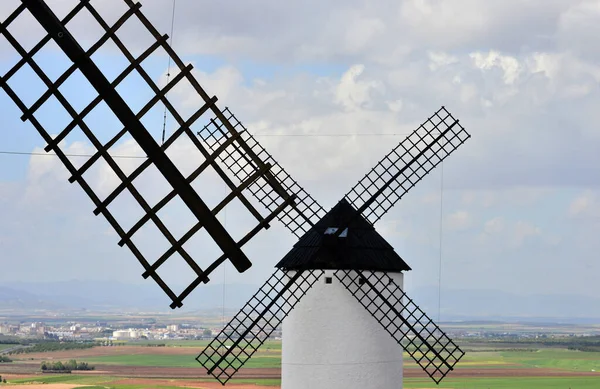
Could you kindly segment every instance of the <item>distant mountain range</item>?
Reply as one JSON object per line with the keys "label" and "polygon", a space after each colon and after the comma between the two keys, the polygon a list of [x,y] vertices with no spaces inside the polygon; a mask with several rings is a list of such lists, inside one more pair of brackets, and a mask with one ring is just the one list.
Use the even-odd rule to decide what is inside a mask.
{"label": "distant mountain range", "polygon": [[[159,287],[152,282],[137,285],[106,281],[74,281],[41,283],[25,282],[15,282],[3,283],[0,287],[0,309],[79,309],[111,311],[116,310],[145,311],[172,311],[169,307],[170,300]],[[184,310],[193,310],[222,308],[224,297],[226,307],[239,308],[256,291],[257,285],[227,285],[224,289],[222,284],[199,286],[184,302]],[[180,289],[174,288],[176,293],[184,289],[183,285]]]}
{"label": "distant mountain range", "polygon": [[[547,322],[558,323],[562,322],[576,324],[600,323],[600,298],[585,296],[564,294],[544,295],[540,294],[522,295],[514,294],[502,291],[486,290],[443,290],[441,297],[441,319],[446,321],[463,320],[488,320],[532,322]],[[439,297],[437,288],[418,288],[408,292],[418,305],[430,314],[432,318],[437,318]]]}
{"label": "distant mountain range", "polygon": [[[136,285],[113,282],[87,281],[65,281],[67,282],[45,283],[11,282],[0,285],[0,309],[29,310],[47,309],[60,310],[80,309],[110,311],[171,311],[168,306],[170,301],[158,287],[152,283]],[[529,295],[523,296],[500,291],[482,290],[444,290],[442,294],[441,307],[441,321],[470,320],[503,320],[581,323],[600,322],[600,298],[572,295]],[[254,285],[226,285],[213,284],[200,287],[184,301],[184,311],[222,309],[224,297],[226,311],[238,310],[255,292],[258,286]],[[438,316],[438,289],[425,287],[408,290],[409,296],[435,320]]]}

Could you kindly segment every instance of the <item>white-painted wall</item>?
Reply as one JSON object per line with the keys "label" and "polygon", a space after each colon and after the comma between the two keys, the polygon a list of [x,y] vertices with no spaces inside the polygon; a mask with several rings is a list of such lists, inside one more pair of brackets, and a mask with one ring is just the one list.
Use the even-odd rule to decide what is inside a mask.
{"label": "white-painted wall", "polygon": [[[402,347],[383,328],[378,322],[335,277],[332,271],[327,270],[297,305],[283,323],[282,366],[282,389],[402,389]],[[403,284],[403,273],[389,273],[388,275],[402,288]],[[325,277],[332,277],[332,284],[325,284]]]}

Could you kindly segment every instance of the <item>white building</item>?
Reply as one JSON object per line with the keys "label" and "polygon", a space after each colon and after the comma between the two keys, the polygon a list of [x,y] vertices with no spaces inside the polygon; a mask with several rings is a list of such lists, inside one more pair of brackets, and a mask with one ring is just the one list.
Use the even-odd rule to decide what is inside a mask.
{"label": "white building", "polygon": [[137,339],[141,336],[139,332],[135,330],[130,329],[128,330],[121,330],[113,331],[113,336],[111,336],[115,339],[123,340],[124,339]]}

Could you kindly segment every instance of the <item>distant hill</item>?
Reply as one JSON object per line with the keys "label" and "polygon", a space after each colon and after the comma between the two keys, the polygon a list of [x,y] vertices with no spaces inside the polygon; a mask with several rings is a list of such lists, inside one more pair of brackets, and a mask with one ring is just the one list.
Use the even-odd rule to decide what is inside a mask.
{"label": "distant hill", "polygon": [[[441,301],[441,320],[511,320],[515,319],[531,321],[548,321],[555,322],[567,319],[571,323],[582,322],[600,322],[600,298],[565,294],[545,295],[538,294],[526,295],[519,295],[501,291],[485,290],[442,290]],[[408,292],[419,306],[431,314],[432,318],[437,318],[438,308],[438,288],[418,288]]]}
{"label": "distant hill", "polygon": [[[150,282],[138,285],[126,284],[116,282],[82,281],[74,281],[43,283],[9,282],[0,287],[0,309],[63,309],[114,310],[149,311],[171,311],[169,307],[170,301],[159,287]],[[480,290],[444,290],[442,294],[441,307],[441,321],[464,320],[510,320],[555,322],[566,321],[573,323],[600,322],[600,298],[572,295],[531,295],[523,296],[500,291]],[[201,286],[185,300],[183,310],[187,311],[223,309],[223,284],[210,284]],[[225,306],[228,311],[239,309],[255,292],[258,286],[234,284],[225,286]],[[438,316],[438,289],[425,287],[407,291],[417,304],[422,308],[435,320]]]}
{"label": "distant hill", "polygon": [[[104,310],[123,309],[141,311],[145,310],[160,311],[172,311],[169,307],[171,301],[158,286],[151,282],[137,285],[116,282],[88,281],[73,280],[73,281],[42,283],[18,282],[5,283],[4,287],[0,289],[0,307],[44,308],[51,307],[59,307],[95,310]],[[214,309],[223,307],[223,284],[201,285],[184,301],[184,310]],[[244,304],[249,297],[256,291],[257,285],[227,285],[225,289],[225,306],[237,308]],[[22,301],[22,305],[18,305],[17,301]],[[6,291],[3,295],[2,290]]]}
{"label": "distant hill", "polygon": [[0,309],[36,309],[41,306],[45,306],[54,309],[64,308],[66,306],[52,301],[44,301],[44,298],[36,294],[28,292],[27,290],[18,289],[14,289],[2,286],[0,289]]}

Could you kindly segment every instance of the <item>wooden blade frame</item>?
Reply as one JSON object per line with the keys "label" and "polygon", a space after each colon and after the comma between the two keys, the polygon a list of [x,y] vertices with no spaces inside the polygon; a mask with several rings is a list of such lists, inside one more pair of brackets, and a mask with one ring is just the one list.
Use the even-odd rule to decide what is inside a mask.
{"label": "wooden blade frame", "polygon": [[464,356],[464,352],[420,309],[388,275],[380,272],[357,271],[351,270],[339,270],[334,273],[336,277],[356,299],[404,349],[431,378],[438,384],[454,367],[459,360]]}
{"label": "wooden blade frame", "polygon": [[[270,172],[272,165],[251,154],[242,156],[251,160],[251,170],[236,185],[217,162],[228,146],[233,145],[244,150],[249,149],[242,137],[216,105],[217,97],[209,97],[191,74],[192,66],[184,64],[167,43],[168,36],[160,35],[140,11],[141,5],[130,0],[124,0],[129,9],[110,27],[87,0],[82,0],[61,22],[43,0],[22,0],[22,4],[0,25],[0,32],[22,58],[0,80],[0,85],[23,113],[22,121],[29,120],[47,143],[46,151],[55,153],[71,174],[70,183],[77,182],[95,204],[95,215],[103,214],[120,237],[119,245],[128,247],[144,268],[143,278],[152,277],[172,300],[171,308],[181,307],[183,299],[199,284],[208,282],[210,273],[228,258],[240,273],[246,271],[252,264],[240,248],[283,211],[294,204],[296,196],[285,191]],[[257,220],[257,225],[240,240],[236,242],[217,219],[217,214],[235,199],[239,200]],[[157,272],[158,268],[177,252],[198,277],[179,296],[164,282]],[[180,126],[162,146],[157,143],[141,122],[142,117],[160,101]],[[208,167],[215,170],[232,192],[211,210],[191,185]],[[154,43],[136,59],[115,34],[125,22],[133,17],[137,18],[155,39]],[[185,177],[165,152],[178,138],[188,137],[205,159],[193,173]],[[152,264],[134,243],[131,238],[151,220],[170,244],[170,248]],[[174,237],[157,213],[173,200],[181,200],[198,222],[179,239]],[[100,103],[105,103],[124,128],[108,142],[103,145],[84,120]],[[132,137],[148,158],[130,175],[126,175],[109,153],[109,149],[127,134]],[[206,230],[223,254],[204,270],[196,263],[184,248],[185,243],[201,229]],[[155,95],[136,115],[116,89],[134,70],[148,85]],[[90,57],[109,41],[113,42],[129,62],[129,66],[111,83]],[[79,113],[58,89],[76,72],[80,72],[99,95]],[[72,66],[53,82],[33,58],[52,39],[72,62]],[[79,44],[68,30],[68,24],[79,12],[88,12],[105,31],[102,37],[86,51]],[[172,189],[169,194],[156,204],[150,204],[134,185],[135,179],[151,166],[156,168]],[[180,71],[161,90],[144,69],[141,63],[161,47]],[[29,12],[48,33],[28,52],[11,33],[8,28],[20,15]],[[212,151],[206,149],[189,127],[210,111],[219,127],[230,131],[228,140]],[[92,157],[80,167],[76,168],[59,145],[75,128],[80,128],[96,150]],[[28,108],[11,84],[11,78],[25,68],[33,70],[48,90]],[[121,182],[118,187],[104,199],[94,192],[83,175],[98,162],[106,162]],[[55,98],[72,119],[71,123],[56,136],[52,138],[35,114],[51,98]],[[173,107],[165,95],[179,82],[186,82],[205,103],[189,117],[185,117]],[[144,211],[144,216],[127,231],[123,228],[108,208],[123,193],[129,193]],[[245,197],[243,191],[261,179],[259,187],[269,187],[269,194],[278,197],[277,205],[271,208],[269,214],[263,217]]]}
{"label": "wooden blade frame", "polygon": [[323,274],[323,270],[310,270],[298,271],[291,277],[282,270],[277,270],[225,327],[196,358],[199,363],[207,369],[207,374],[213,375],[224,386],[251,357],[287,316],[300,300]]}
{"label": "wooden blade frame", "polygon": [[345,199],[357,209],[357,213],[373,224],[377,221],[390,209],[413,187],[446,158],[467,140],[470,136],[454,117],[443,107],[429,118],[387,155],[346,194]]}
{"label": "wooden blade frame", "polygon": [[[281,166],[255,139],[229,109],[225,107],[223,114],[243,139],[243,143],[234,143],[219,155],[220,162],[230,170],[238,181],[245,181],[254,167],[253,157],[271,165],[270,172],[274,181],[278,182],[283,191],[296,195],[296,201],[294,205],[285,209],[277,217],[298,239],[320,220],[326,213],[323,207],[296,182]],[[223,146],[235,133],[225,128],[213,119],[197,135],[206,143],[209,150],[214,151]],[[263,185],[264,177],[249,186],[248,190],[261,204],[269,210],[273,210],[278,207],[282,200],[275,192],[272,186]]]}

